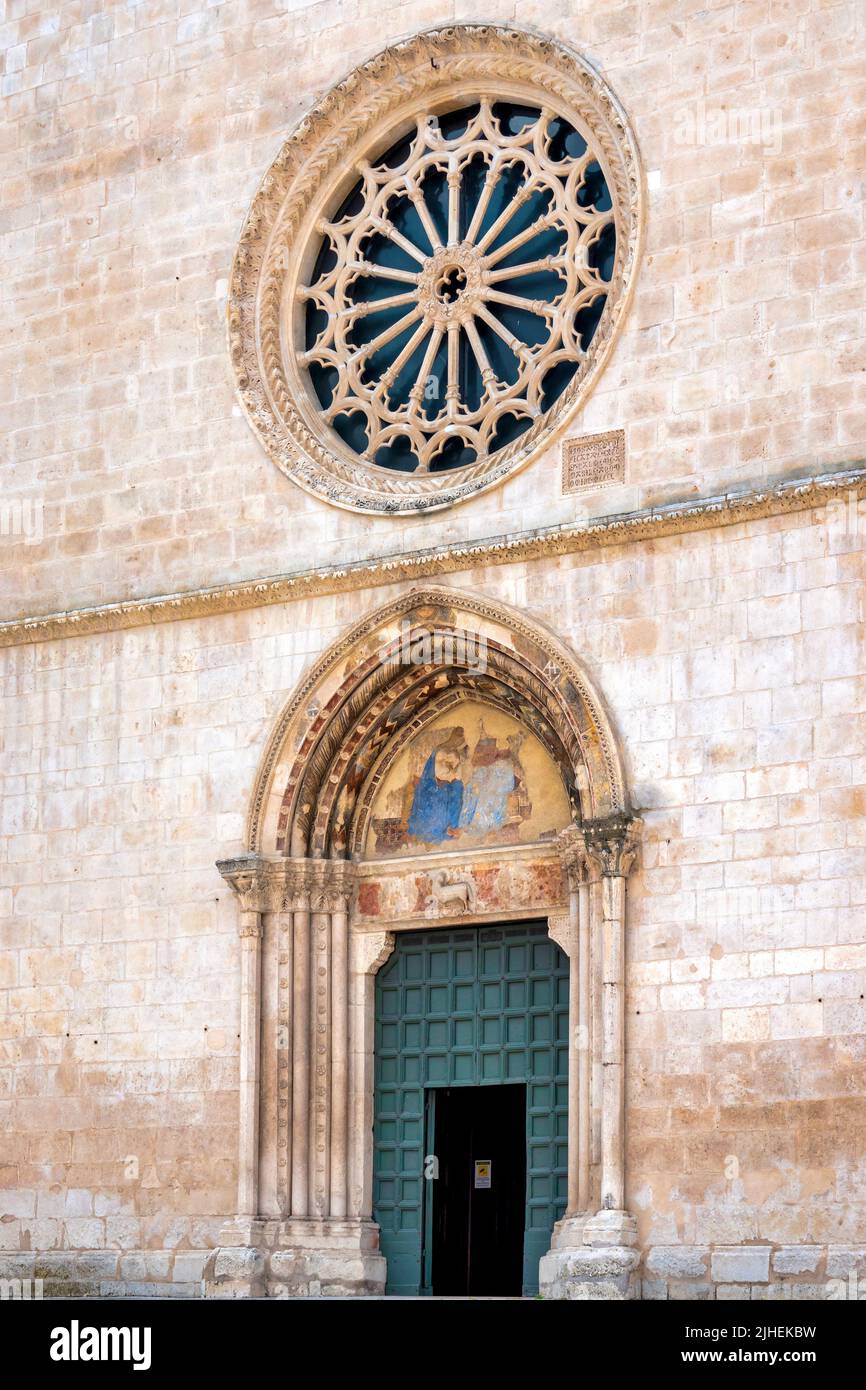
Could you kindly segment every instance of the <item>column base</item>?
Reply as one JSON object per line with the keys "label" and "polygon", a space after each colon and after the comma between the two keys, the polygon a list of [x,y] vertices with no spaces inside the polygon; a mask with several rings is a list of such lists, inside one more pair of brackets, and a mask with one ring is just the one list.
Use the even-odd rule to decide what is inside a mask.
{"label": "column base", "polygon": [[220,1232],[220,1245],[208,1257],[203,1272],[205,1297],[226,1299],[261,1298],[266,1296],[265,1277],[266,1256],[263,1247],[266,1222],[252,1218],[236,1217],[227,1221]]}
{"label": "column base", "polygon": [[640,1298],[640,1282],[636,1273],[640,1260],[640,1252],[636,1249],[637,1233],[634,1218],[624,1211],[603,1211],[593,1215],[580,1213],[565,1217],[554,1228],[551,1250],[541,1259],[539,1267],[539,1286],[541,1295],[547,1299],[627,1301]]}
{"label": "column base", "polygon": [[[285,1298],[379,1295],[384,1293],[386,1262],[379,1250],[379,1230],[375,1222],[356,1219],[293,1218],[283,1221],[266,1220],[242,1225],[230,1222],[220,1235],[224,1243],[211,1255],[205,1270],[205,1296],[213,1298]],[[250,1243],[235,1243],[246,1233]]]}
{"label": "column base", "polygon": [[632,1247],[637,1245],[637,1220],[626,1210],[602,1209],[588,1219],[584,1227],[584,1244],[594,1247],[619,1246],[617,1247]]}

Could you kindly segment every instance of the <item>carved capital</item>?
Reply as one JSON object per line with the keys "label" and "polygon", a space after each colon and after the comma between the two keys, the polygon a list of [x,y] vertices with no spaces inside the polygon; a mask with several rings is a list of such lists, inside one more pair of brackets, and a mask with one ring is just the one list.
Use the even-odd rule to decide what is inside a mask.
{"label": "carved capital", "polygon": [[622,815],[618,815],[599,820],[585,822],[583,828],[587,852],[598,868],[603,877],[628,877],[637,852],[642,822],[639,818]]}
{"label": "carved capital", "polygon": [[268,864],[258,855],[245,855],[229,860],[219,861],[216,866],[223,878],[230,886],[238,898],[241,911],[241,928],[249,914],[260,914],[268,909]]}
{"label": "carved capital", "polygon": [[311,867],[310,906],[314,912],[331,912],[348,911],[355,888],[357,873],[356,867],[351,861],[343,860],[310,860]]}
{"label": "carved capital", "polygon": [[561,854],[568,881],[570,891],[575,891],[582,883],[586,883],[595,876],[595,864],[587,846],[586,838],[583,826],[569,825],[557,837],[556,842]]}
{"label": "carved capital", "polygon": [[231,860],[221,861],[216,866],[238,897],[242,916],[247,913],[285,912],[306,909],[327,912],[347,910],[354,890],[357,866],[346,860],[267,859],[254,855],[244,855]]}
{"label": "carved capital", "polygon": [[285,860],[281,870],[281,877],[278,887],[279,907],[280,911],[294,911],[309,907],[313,882],[312,861],[304,859]]}

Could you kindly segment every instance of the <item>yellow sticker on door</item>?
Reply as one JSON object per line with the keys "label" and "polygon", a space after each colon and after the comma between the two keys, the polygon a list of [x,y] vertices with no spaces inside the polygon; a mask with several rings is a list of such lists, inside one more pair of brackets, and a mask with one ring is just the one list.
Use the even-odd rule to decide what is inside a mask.
{"label": "yellow sticker on door", "polygon": [[474,1160],[474,1185],[475,1189],[491,1188],[492,1184],[492,1164],[490,1160]]}

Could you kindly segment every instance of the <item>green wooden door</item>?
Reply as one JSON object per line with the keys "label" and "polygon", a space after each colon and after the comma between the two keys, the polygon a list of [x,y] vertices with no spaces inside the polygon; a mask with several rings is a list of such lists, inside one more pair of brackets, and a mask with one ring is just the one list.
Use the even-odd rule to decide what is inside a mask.
{"label": "green wooden door", "polygon": [[567,1173],[567,1079],[568,961],[542,924],[520,925],[399,933],[394,953],[377,976],[374,1147],[374,1211],[388,1268],[387,1293],[417,1294],[429,1289],[429,1267],[425,1270],[424,1243],[430,1180],[425,1179],[425,1156],[431,1152],[434,1108],[429,1090],[440,1086],[527,1083],[527,1170],[524,1250],[524,1294],[538,1290],[538,1260],[549,1248],[552,1226],[565,1210]]}

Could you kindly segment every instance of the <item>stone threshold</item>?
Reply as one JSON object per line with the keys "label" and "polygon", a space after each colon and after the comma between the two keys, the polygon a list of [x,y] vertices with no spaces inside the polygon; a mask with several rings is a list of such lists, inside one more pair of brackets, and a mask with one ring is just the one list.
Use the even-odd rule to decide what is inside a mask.
{"label": "stone threshold", "polygon": [[717,496],[683,501],[590,519],[583,523],[541,528],[469,543],[457,543],[337,566],[328,566],[187,591],[8,620],[0,623],[0,648],[256,609],[321,595],[360,590],[465,570],[480,565],[513,563],[705,530],[828,505],[835,499],[866,494],[866,466],[860,465],[821,475],[800,477],[757,489],[733,490]]}

